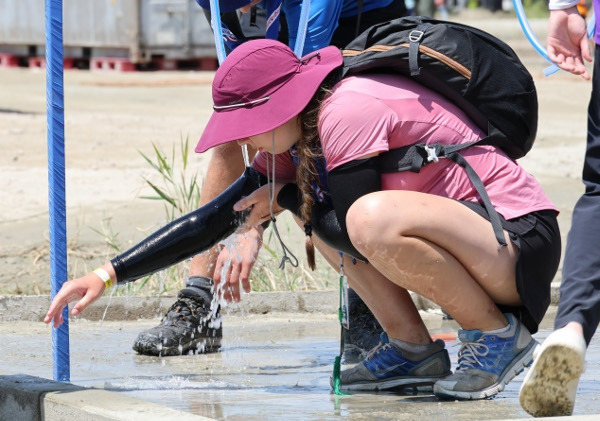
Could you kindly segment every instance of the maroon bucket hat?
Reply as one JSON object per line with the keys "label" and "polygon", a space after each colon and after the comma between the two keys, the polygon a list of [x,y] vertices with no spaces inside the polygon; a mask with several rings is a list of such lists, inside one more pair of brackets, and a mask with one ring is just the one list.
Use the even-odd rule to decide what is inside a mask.
{"label": "maroon bucket hat", "polygon": [[299,59],[289,47],[275,40],[262,39],[248,41],[236,48],[223,62],[217,71],[212,85],[213,113],[195,149],[199,153],[221,144],[242,139],[270,131],[290,120],[301,112],[313,96],[327,75],[342,64],[342,56],[339,49],[332,46],[323,48]]}

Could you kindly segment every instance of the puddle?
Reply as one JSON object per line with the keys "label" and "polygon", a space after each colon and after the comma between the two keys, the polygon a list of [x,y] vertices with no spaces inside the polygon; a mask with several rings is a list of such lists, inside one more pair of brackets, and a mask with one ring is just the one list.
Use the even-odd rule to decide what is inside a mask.
{"label": "puddle", "polygon": [[[160,358],[136,355],[130,346],[140,331],[155,325],[157,321],[97,322],[72,320],[70,328],[71,382],[81,386],[102,388],[183,411],[220,420],[338,420],[350,418],[360,420],[468,420],[530,418],[518,404],[518,393],[524,374],[520,374],[498,397],[489,400],[469,402],[441,402],[428,392],[361,394],[338,396],[332,395],[329,381],[334,359],[338,355],[340,328],[335,315],[311,314],[266,314],[268,315],[225,316],[223,348],[221,353]],[[16,322],[0,324],[3,351],[0,355],[0,366],[6,374],[21,373],[52,379],[51,330],[41,323]],[[592,341],[587,356],[587,368],[581,380],[575,410],[576,415],[600,414],[600,355],[600,337]],[[435,333],[454,330],[453,322],[443,321],[436,313],[427,319],[428,327]],[[551,314],[535,337],[541,341],[551,332]],[[455,366],[458,344],[451,340],[446,342]]]}
{"label": "puddle", "polygon": [[[296,420],[317,419],[321,420],[360,419],[399,420],[434,419],[438,420],[509,419],[530,417],[519,406],[518,393],[524,374],[520,374],[498,397],[489,400],[470,402],[440,402],[429,392],[412,393],[408,391],[395,393],[357,394],[346,396],[333,396],[329,383],[333,361],[340,349],[335,328],[330,338],[300,336],[266,346],[253,342],[237,348],[232,342],[220,359],[213,360],[208,373],[166,378],[135,378],[105,383],[105,388],[195,414],[222,420]],[[588,351],[586,372],[581,381],[575,414],[600,414],[600,384],[595,380],[600,370],[600,347],[597,340]],[[454,357],[453,366],[458,346],[455,341],[447,341],[447,347]],[[541,341],[551,332],[548,328],[535,335]],[[199,362],[198,371],[206,367],[205,363]]]}

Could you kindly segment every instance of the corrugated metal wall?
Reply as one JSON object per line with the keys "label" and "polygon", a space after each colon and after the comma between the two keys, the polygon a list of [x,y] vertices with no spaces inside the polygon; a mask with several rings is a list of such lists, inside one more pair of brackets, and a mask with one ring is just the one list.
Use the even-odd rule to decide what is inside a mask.
{"label": "corrugated metal wall", "polygon": [[[63,26],[65,51],[69,50],[71,54],[77,55],[77,49],[91,49],[91,56],[111,54],[128,57],[135,62],[147,61],[153,54],[171,58],[216,57],[212,32],[202,10],[194,0],[63,0]],[[31,49],[37,47],[42,53],[45,42],[45,0],[0,0],[0,51],[21,48]]]}

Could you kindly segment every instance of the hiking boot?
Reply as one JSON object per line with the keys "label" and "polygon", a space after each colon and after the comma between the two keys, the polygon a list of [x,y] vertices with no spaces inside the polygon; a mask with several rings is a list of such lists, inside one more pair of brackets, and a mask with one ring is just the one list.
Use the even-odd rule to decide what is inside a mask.
{"label": "hiking boot", "polygon": [[509,323],[508,330],[498,333],[486,332],[478,330],[459,330],[458,336],[462,343],[458,356],[458,367],[454,374],[436,382],[433,389],[434,393],[438,398],[467,400],[488,398],[504,390],[504,386],[532,362],[532,355],[535,347],[538,343],[532,338],[528,330],[511,314],[506,314]]}
{"label": "hiking boot", "polygon": [[169,309],[159,325],[139,334],[133,345],[133,349],[140,354],[156,356],[167,356],[182,355],[190,353],[210,353],[219,351],[221,346],[222,332],[220,312],[219,307],[212,315],[210,309],[211,302],[189,293],[186,288],[179,293],[176,301]]}
{"label": "hiking boot", "polygon": [[348,289],[348,296],[349,329],[343,329],[344,341],[343,360],[344,364],[354,364],[363,360],[367,355],[371,349],[378,345],[383,329],[370,310],[353,289]]}
{"label": "hiking boot", "polygon": [[340,374],[340,390],[345,391],[357,391],[361,390],[372,391],[384,390],[399,387],[408,387],[429,386],[441,378],[451,374],[449,357],[443,341],[438,340],[428,346],[424,352],[418,354],[407,351],[390,342],[385,331],[381,336],[379,345],[370,351],[364,361],[349,369],[343,370]]}
{"label": "hiking boot", "polygon": [[522,408],[532,416],[538,417],[570,416],[573,411],[576,393],[579,379],[584,370],[585,361],[586,343],[582,336],[567,329],[558,329],[549,335],[543,343],[534,353],[534,362],[527,373],[520,389],[519,398]]}

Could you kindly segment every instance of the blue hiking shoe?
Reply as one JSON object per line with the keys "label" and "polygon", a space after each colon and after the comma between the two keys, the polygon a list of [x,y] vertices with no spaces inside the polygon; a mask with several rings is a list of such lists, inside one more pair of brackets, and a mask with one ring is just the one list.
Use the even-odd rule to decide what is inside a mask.
{"label": "blue hiking shoe", "polygon": [[426,351],[418,354],[407,351],[390,342],[386,333],[382,332],[380,336],[380,343],[372,349],[364,360],[353,367],[340,373],[340,387],[342,391],[376,391],[389,389],[397,387],[405,387],[430,386],[442,377],[451,374],[449,357],[443,341],[438,340],[431,344]]}
{"label": "blue hiking shoe", "polygon": [[463,400],[482,399],[496,395],[503,390],[505,385],[517,375],[526,367],[530,365],[533,359],[533,351],[538,343],[531,336],[528,330],[511,314],[506,314],[510,327],[508,331],[497,334],[491,334],[478,330],[459,330],[458,336],[462,343],[458,356],[458,367],[454,374],[436,382],[433,389],[435,395],[442,399],[456,399]]}

